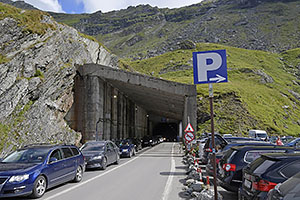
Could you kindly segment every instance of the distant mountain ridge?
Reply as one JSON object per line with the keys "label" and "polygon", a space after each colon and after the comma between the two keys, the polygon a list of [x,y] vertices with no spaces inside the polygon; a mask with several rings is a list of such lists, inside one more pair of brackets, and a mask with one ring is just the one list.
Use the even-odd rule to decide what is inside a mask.
{"label": "distant mountain ridge", "polygon": [[0,0],[1,3],[9,4],[15,7],[23,9],[37,9],[37,8],[27,3],[22,0],[15,1],[9,0]]}
{"label": "distant mountain ridge", "polygon": [[208,0],[197,4],[180,8],[172,9],[162,9],[148,5],[131,6],[126,9],[104,13],[100,11],[90,14],[74,14],[76,15],[51,13],[51,14],[57,21],[65,23],[84,33],[95,37],[116,54],[124,58],[144,59],[165,53],[170,51],[189,47],[187,44],[203,42],[216,43],[242,48],[278,52],[299,47],[300,45],[300,14],[299,10],[300,4],[300,0]]}
{"label": "distant mountain ridge", "polygon": [[[130,6],[126,9],[104,13],[100,11],[90,14],[76,14],[50,13],[57,21],[65,23],[88,35],[93,36],[102,43],[114,53],[123,58],[143,59],[160,55],[173,50],[193,48],[195,43],[203,42],[216,43],[242,48],[275,52],[281,52],[290,49],[300,47],[300,11],[300,0],[205,0],[197,4],[180,8],[172,9],[153,7],[149,5]],[[23,9],[35,9],[22,1],[0,0],[2,2],[10,4]]]}

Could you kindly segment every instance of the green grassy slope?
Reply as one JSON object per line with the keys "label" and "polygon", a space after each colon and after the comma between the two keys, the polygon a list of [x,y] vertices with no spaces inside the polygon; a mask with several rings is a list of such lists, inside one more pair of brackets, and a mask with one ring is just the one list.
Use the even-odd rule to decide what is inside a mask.
{"label": "green grassy slope", "polygon": [[[297,100],[297,94],[300,94],[299,82],[297,79],[297,67],[300,63],[300,49],[296,49],[284,52],[279,54],[253,50],[248,50],[214,44],[202,43],[197,45],[197,48],[192,50],[179,50],[141,61],[127,62],[132,68],[145,74],[151,75],[169,80],[193,84],[193,71],[191,62],[192,52],[220,49],[226,49],[228,58],[227,62],[228,66],[228,83],[214,84],[214,99],[215,123],[216,131],[222,133],[231,133],[244,134],[251,128],[264,129],[273,134],[278,134],[299,135],[300,125],[300,99]],[[197,85],[198,99],[198,124],[199,132],[210,131],[210,121],[206,120],[200,121],[209,115],[208,90],[208,84],[203,85]],[[190,69],[180,70],[180,66],[185,66],[190,65]]]}

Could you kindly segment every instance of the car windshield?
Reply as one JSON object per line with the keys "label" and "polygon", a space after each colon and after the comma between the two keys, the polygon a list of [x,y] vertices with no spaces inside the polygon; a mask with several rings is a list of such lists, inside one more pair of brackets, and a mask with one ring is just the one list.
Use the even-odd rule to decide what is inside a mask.
{"label": "car windshield", "polygon": [[32,148],[28,149],[21,149],[16,151],[12,153],[2,160],[2,162],[7,163],[40,163],[44,161],[47,156],[49,149],[43,148]]}
{"label": "car windshield", "polygon": [[84,145],[81,149],[81,151],[104,151],[105,147],[105,145],[103,144],[88,144]]}
{"label": "car windshield", "polygon": [[121,141],[120,144],[120,146],[129,146],[130,144],[130,142],[128,141]]}
{"label": "car windshield", "polygon": [[262,138],[264,138],[268,136],[264,133],[257,133],[257,137]]}

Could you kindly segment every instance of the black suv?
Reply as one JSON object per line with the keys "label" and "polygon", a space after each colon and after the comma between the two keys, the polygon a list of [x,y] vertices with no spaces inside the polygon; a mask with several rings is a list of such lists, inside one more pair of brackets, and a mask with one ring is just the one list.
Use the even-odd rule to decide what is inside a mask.
{"label": "black suv", "polygon": [[221,186],[225,189],[230,191],[237,192],[242,185],[242,171],[244,167],[245,167],[254,160],[260,157],[261,154],[268,153],[277,153],[281,152],[283,153],[287,151],[293,151],[293,148],[281,146],[277,146],[273,145],[274,146],[241,146],[233,147],[225,153],[223,157],[220,160],[218,164],[217,175],[218,182],[220,186]]}
{"label": "black suv", "polygon": [[253,162],[243,170],[243,183],[242,187],[239,191],[239,195],[240,199],[266,199],[269,190],[273,189],[277,184],[285,181],[299,172],[300,164],[300,153],[274,153],[272,154],[265,154]]}

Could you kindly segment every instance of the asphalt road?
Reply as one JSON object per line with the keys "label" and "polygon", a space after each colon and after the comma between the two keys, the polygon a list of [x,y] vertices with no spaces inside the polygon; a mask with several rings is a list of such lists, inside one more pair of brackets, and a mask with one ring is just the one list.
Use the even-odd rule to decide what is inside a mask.
{"label": "asphalt road", "polygon": [[84,175],[84,179],[79,183],[68,183],[47,191],[45,195],[40,199],[47,200],[94,200],[98,199],[113,200],[137,200],[141,199],[146,200],[172,200],[181,199],[180,194],[182,186],[179,180],[185,177],[184,168],[183,164],[181,164],[182,159],[181,154],[179,151],[179,144],[173,143],[163,143],[154,147],[146,149],[136,155],[135,157],[122,159],[119,165],[111,165],[104,171],[100,170],[86,171]]}
{"label": "asphalt road", "polygon": [[[183,179],[187,177],[185,167],[182,163],[182,153],[180,150],[178,143],[163,143],[151,148],[146,148],[136,154],[138,155],[131,158],[121,158],[119,165],[114,165],[108,166],[106,170],[89,170],[84,173],[83,180],[79,183],[67,183],[51,189],[47,191],[41,200],[96,200],[100,199],[107,200],[168,200],[187,199],[182,190],[184,180]],[[236,194],[228,192],[218,186],[218,191],[220,192],[224,199],[236,199]],[[24,200],[28,198],[18,197],[20,198],[11,198],[8,200]],[[205,170],[203,170],[204,174],[205,176]]]}

